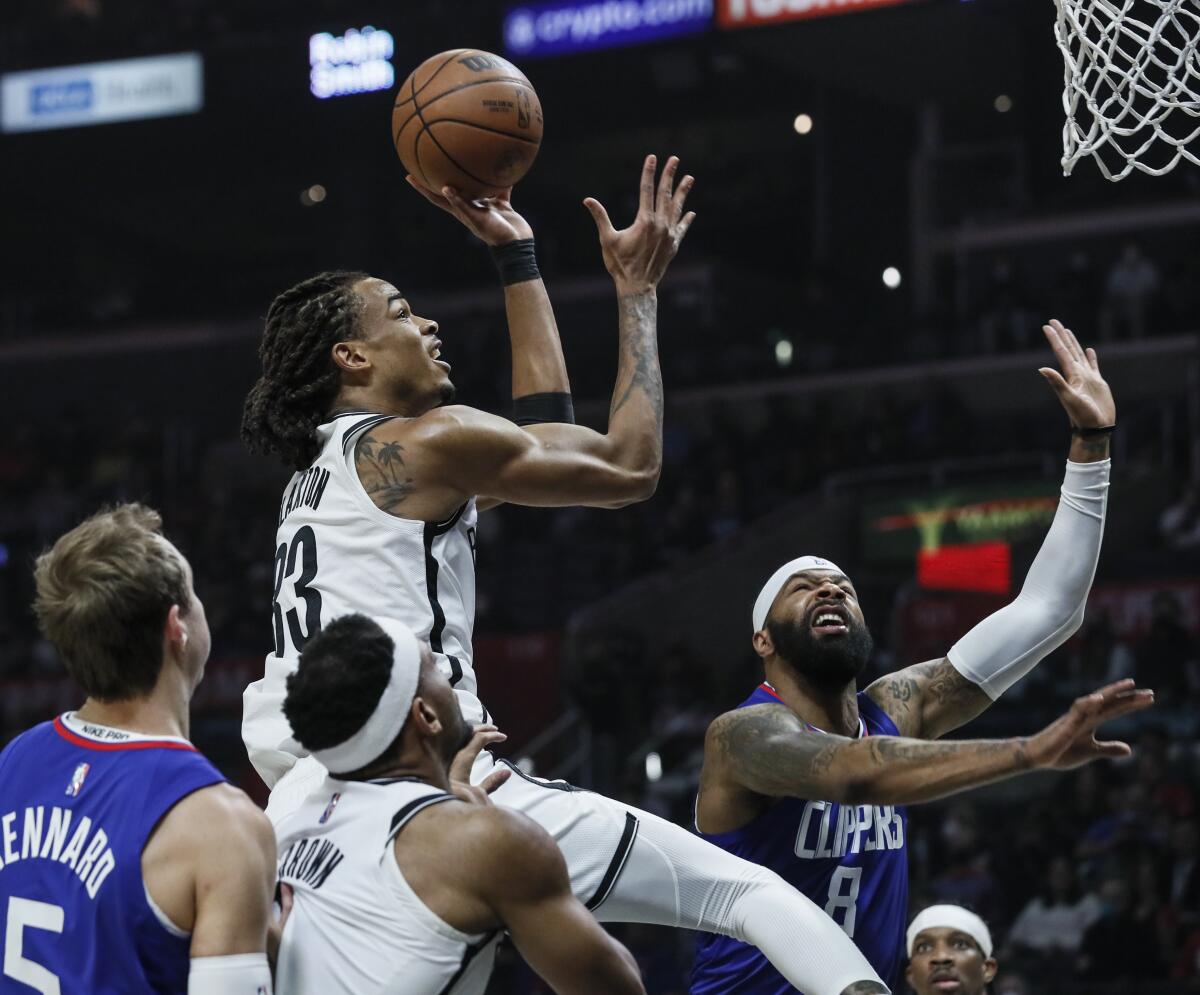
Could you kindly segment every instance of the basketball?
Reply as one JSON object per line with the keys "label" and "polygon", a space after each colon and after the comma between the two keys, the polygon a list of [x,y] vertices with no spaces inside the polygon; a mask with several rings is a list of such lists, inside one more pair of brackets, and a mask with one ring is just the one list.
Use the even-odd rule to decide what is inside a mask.
{"label": "basketball", "polygon": [[406,170],[427,188],[439,192],[444,185],[454,186],[466,197],[488,196],[513,185],[528,172],[537,154],[544,129],[540,101],[528,78],[513,64],[494,54],[472,49],[457,49],[435,55],[418,66],[399,87],[392,114],[392,131],[395,148]]}

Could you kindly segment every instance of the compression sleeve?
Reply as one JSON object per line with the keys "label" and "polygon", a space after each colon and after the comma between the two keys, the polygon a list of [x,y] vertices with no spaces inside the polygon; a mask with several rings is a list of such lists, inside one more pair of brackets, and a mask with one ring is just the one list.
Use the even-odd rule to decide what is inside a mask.
{"label": "compression sleeve", "polygon": [[1105,519],[1111,462],[1107,459],[1090,463],[1068,462],[1059,505],[1052,525],[1016,599],[975,626],[953,646],[947,657],[957,670],[995,700],[1079,628],[1098,561]]}
{"label": "compression sleeve", "polygon": [[188,986],[188,995],[272,995],[272,981],[266,953],[245,954],[196,958],[191,959]]}

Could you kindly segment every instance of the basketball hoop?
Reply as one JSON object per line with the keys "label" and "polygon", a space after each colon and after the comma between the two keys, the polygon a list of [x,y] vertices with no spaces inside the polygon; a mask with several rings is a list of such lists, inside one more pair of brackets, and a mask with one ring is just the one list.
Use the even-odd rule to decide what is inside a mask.
{"label": "basketball hoop", "polygon": [[1183,158],[1200,166],[1200,93],[1200,8],[1195,0],[1057,0],[1056,39],[1064,58],[1064,88],[1063,173],[1068,176],[1080,158],[1092,155],[1106,179],[1118,182],[1135,169],[1156,176],[1170,172]]}

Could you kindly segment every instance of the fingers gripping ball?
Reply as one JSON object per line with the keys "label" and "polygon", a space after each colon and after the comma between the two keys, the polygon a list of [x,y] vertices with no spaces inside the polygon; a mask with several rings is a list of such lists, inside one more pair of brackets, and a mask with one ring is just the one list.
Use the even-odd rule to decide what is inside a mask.
{"label": "fingers gripping ball", "polygon": [[446,185],[454,186],[467,198],[492,195],[517,183],[528,171],[537,155],[543,132],[543,117],[539,99],[527,77],[506,59],[473,48],[445,51],[426,60],[404,81],[397,94],[392,115],[392,133],[396,150],[406,170],[425,186],[436,192]]}

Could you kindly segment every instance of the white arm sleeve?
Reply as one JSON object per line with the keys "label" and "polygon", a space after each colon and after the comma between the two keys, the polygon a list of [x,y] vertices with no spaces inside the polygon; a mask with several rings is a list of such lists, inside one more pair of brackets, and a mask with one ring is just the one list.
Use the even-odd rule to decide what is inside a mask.
{"label": "white arm sleeve", "polygon": [[188,995],[272,995],[272,981],[266,953],[249,954],[205,957],[191,959],[188,983]]}
{"label": "white arm sleeve", "polygon": [[1058,510],[1016,600],[977,624],[952,647],[947,657],[956,670],[995,700],[1079,628],[1098,561],[1105,519],[1111,460],[1088,463],[1068,462]]}

